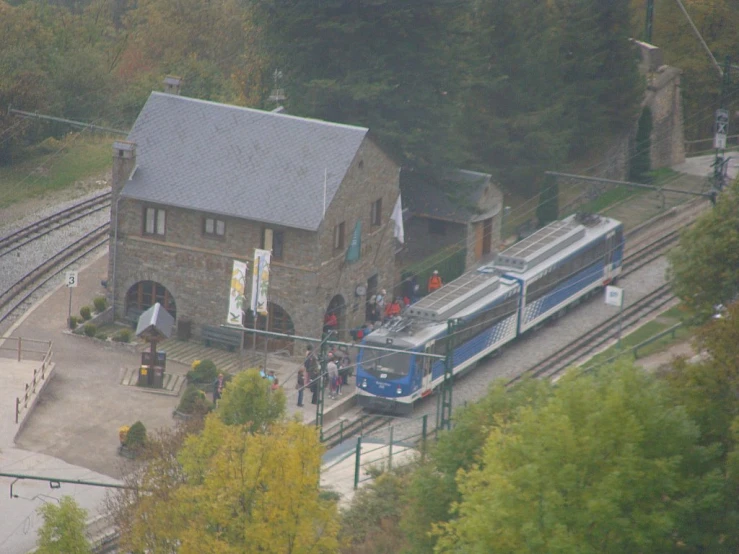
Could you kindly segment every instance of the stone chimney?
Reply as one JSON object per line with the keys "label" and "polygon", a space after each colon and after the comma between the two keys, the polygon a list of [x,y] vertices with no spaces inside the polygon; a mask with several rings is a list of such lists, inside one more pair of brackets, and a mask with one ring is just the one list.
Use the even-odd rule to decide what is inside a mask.
{"label": "stone chimney", "polygon": [[167,75],[164,80],[164,92],[169,94],[178,95],[180,94],[182,82],[182,78],[177,76]]}
{"label": "stone chimney", "polygon": [[136,165],[136,144],[128,141],[115,141],[113,145],[112,191],[114,201],[119,194],[125,183],[130,177]]}

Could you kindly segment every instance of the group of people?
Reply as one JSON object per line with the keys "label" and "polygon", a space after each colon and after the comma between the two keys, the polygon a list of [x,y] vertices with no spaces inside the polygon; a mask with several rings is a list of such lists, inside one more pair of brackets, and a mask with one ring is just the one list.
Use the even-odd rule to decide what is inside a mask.
{"label": "group of people", "polygon": [[326,357],[326,375],[321,376],[321,364],[318,356],[314,351],[312,346],[308,346],[303,364],[297,373],[296,388],[298,390],[297,407],[303,407],[304,392],[307,387],[311,392],[311,403],[317,405],[322,379],[328,379],[329,393],[329,398],[335,398],[342,394],[342,389],[348,382],[352,367],[351,359],[347,351],[331,347]]}
{"label": "group of people", "polygon": [[[383,323],[399,315],[408,306],[416,302],[420,296],[420,289],[415,275],[403,281],[402,294],[389,300],[387,298],[387,292],[384,288],[377,294],[369,298],[369,318],[371,323],[379,322]],[[427,290],[429,294],[437,290],[443,286],[443,280],[439,274],[438,270],[434,270],[428,279]]]}

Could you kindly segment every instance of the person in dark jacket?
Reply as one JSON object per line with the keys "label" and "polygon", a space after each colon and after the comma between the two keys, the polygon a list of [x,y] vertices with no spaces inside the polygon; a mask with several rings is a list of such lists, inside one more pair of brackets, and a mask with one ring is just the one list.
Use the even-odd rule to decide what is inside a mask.
{"label": "person in dark jacket", "polygon": [[305,368],[300,368],[298,372],[297,377],[296,387],[298,391],[297,406],[299,407],[303,407],[303,400],[305,384]]}

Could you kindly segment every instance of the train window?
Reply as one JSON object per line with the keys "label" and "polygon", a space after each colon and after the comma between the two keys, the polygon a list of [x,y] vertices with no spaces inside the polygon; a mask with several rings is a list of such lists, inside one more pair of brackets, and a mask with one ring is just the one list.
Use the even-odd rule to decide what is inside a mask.
{"label": "train window", "polygon": [[528,286],[526,296],[529,303],[547,294],[553,290],[564,281],[604,257],[607,249],[605,239],[601,241],[580,253],[576,256],[568,259]]}
{"label": "train window", "polygon": [[376,365],[376,369],[382,369],[392,376],[402,376],[407,375],[410,369],[410,354],[405,352],[401,353],[395,353],[383,355],[377,358]]}

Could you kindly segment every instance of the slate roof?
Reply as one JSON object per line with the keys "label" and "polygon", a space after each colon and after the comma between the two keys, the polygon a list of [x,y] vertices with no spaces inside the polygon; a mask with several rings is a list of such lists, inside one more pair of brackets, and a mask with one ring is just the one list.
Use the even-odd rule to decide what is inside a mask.
{"label": "slate roof", "polygon": [[483,193],[491,180],[491,175],[487,174],[464,170],[447,170],[438,178],[447,183],[443,189],[441,184],[421,174],[405,171],[401,172],[401,192],[404,206],[414,215],[460,223],[467,223],[473,220],[478,214],[476,207]]}
{"label": "slate roof", "polygon": [[325,180],[326,208],[330,204],[367,133],[368,129],[155,92],[150,95],[127,140],[137,143],[136,169],[122,191],[121,196],[144,201],[313,231],[317,230],[323,218]]}

